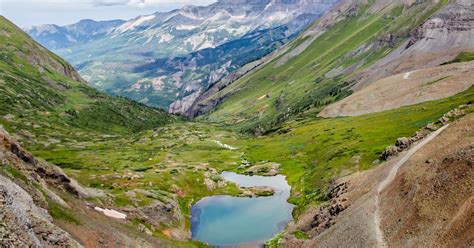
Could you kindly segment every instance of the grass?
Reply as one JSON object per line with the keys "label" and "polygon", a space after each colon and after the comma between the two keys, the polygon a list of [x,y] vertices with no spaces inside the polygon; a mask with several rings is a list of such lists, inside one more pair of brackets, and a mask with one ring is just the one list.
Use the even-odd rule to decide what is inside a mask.
{"label": "grass", "polygon": [[292,233],[297,239],[309,239],[309,238],[308,234],[305,233],[301,231],[296,231]]}
{"label": "grass", "polygon": [[13,115],[17,123],[5,124],[7,126],[24,126],[28,122],[41,126],[47,126],[60,127],[70,131],[74,130],[114,134],[115,133],[132,133],[153,128],[177,121],[176,117],[171,117],[161,110],[148,107],[142,104],[122,98],[111,97],[97,91],[86,84],[72,79],[73,74],[78,76],[70,65],[58,57],[37,44],[28,36],[3,17],[0,17],[0,58],[0,93],[2,97],[0,101],[0,116]]}
{"label": "grass", "polygon": [[249,138],[239,140],[235,143],[229,142],[232,146],[242,147],[248,159],[253,163],[260,161],[273,161],[281,163],[281,173],[287,176],[287,180],[292,187],[292,193],[291,202],[298,205],[295,213],[296,217],[307,205],[317,204],[324,200],[324,193],[330,180],[345,175],[358,171],[369,169],[377,165],[379,156],[387,146],[393,144],[398,137],[410,137],[419,129],[427,124],[438,120],[443,114],[456,107],[474,101],[474,86],[467,91],[450,98],[409,106],[394,110],[354,117],[349,117],[325,119],[307,116],[300,120],[289,121],[282,128],[292,130],[285,134],[274,133],[260,138]]}
{"label": "grass", "polygon": [[55,219],[63,220],[64,221],[77,225],[81,225],[81,221],[77,219],[72,212],[56,203],[52,201],[48,200],[48,211],[51,216]]}
{"label": "grass", "polygon": [[[217,180],[217,174],[212,174],[211,168],[220,171],[235,169],[240,158],[240,152],[224,149],[212,140],[230,140],[237,139],[240,135],[222,131],[218,126],[206,125],[194,123],[177,123],[172,126],[167,126],[131,135],[121,135],[114,137],[109,137],[98,140],[90,134],[88,142],[85,137],[80,141],[62,139],[59,143],[45,147],[41,145],[31,146],[32,153],[62,167],[66,173],[78,179],[82,185],[108,191],[114,198],[114,203],[118,206],[146,205],[157,199],[165,203],[173,200],[174,195],[178,195],[178,201],[181,207],[181,212],[186,220],[184,224],[189,225],[189,213],[191,205],[203,197],[218,194],[239,195],[239,190],[233,185],[209,191],[204,183],[204,174],[211,172],[210,180]],[[170,192],[161,193],[154,197],[138,195],[133,200],[124,193],[135,189],[146,190],[152,192]],[[175,227],[182,223],[174,223]]]}
{"label": "grass", "polygon": [[460,52],[462,53],[458,54],[456,58],[451,61],[450,61],[444,64],[460,63],[463,62],[468,62],[474,60],[474,52]]}
{"label": "grass", "polygon": [[20,181],[26,182],[28,181],[26,176],[12,166],[8,164],[2,166],[2,170],[4,173],[5,174],[9,175],[14,178],[17,179],[22,180]]}

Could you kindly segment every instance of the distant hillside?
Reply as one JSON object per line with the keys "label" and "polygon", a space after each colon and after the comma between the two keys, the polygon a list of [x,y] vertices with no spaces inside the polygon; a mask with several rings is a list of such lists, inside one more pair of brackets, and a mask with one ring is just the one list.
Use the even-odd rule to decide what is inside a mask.
{"label": "distant hillside", "polygon": [[71,65],[39,45],[17,27],[2,16],[0,20],[0,71],[0,93],[2,97],[0,101],[0,113],[6,126],[19,128],[23,125],[36,125],[43,128],[49,127],[56,128],[77,128],[81,130],[99,131],[112,133],[117,132],[134,132],[163,125],[172,121],[175,117],[169,117],[164,111],[147,107],[142,104],[124,99],[107,96],[88,86]]}
{"label": "distant hillside", "polygon": [[50,50],[55,50],[67,48],[83,44],[99,38],[106,34],[114,28],[126,22],[122,20],[97,21],[86,19],[74,24],[64,26],[60,26],[52,24],[46,24],[37,26],[33,26],[25,28],[24,31],[28,33],[35,40]]}

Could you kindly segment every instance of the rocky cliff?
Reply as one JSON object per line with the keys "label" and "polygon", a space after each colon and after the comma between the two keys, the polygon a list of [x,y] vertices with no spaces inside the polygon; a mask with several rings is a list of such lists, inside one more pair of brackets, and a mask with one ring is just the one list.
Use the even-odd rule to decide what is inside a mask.
{"label": "rocky cliff", "polygon": [[0,220],[0,246],[7,247],[77,247],[81,246],[66,232],[55,225],[52,218],[48,213],[48,203],[60,205],[64,207],[68,207],[67,203],[55,192],[61,191],[69,193],[76,197],[86,196],[85,191],[55,166],[37,159],[21,147],[19,143],[0,126]]}

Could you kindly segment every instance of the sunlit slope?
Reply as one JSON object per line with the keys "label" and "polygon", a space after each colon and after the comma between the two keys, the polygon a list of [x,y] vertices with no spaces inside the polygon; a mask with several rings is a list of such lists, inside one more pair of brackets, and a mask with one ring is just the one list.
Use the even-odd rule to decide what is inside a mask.
{"label": "sunlit slope", "polygon": [[[348,3],[342,3],[343,12],[338,14],[333,24],[314,24],[314,28],[323,30],[315,33],[319,35],[303,52],[293,50],[302,48],[298,45],[314,38],[306,32],[291,44],[285,54],[295,54],[295,56],[280,55],[264,66],[252,72],[208,98],[202,101],[203,104],[221,98],[225,98],[217,109],[204,118],[213,121],[224,121],[230,123],[238,123],[241,129],[254,132],[258,134],[279,127],[282,121],[295,114],[311,109],[317,112],[324,106],[351,94],[350,85],[354,83],[351,77],[369,66],[392,51],[403,42],[413,29],[442,7],[445,3],[434,3],[427,1],[406,5],[398,1],[387,3],[383,1],[370,1],[366,4]],[[335,15],[333,11],[327,15]],[[321,21],[325,20],[324,16]]]}

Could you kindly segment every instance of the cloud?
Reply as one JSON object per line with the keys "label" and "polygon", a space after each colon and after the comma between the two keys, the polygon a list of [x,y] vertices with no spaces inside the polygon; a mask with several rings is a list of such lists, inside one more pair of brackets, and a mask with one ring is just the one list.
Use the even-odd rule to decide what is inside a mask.
{"label": "cloud", "polygon": [[121,5],[125,5],[130,1],[128,0],[97,0],[92,3],[96,6],[110,6]]}

